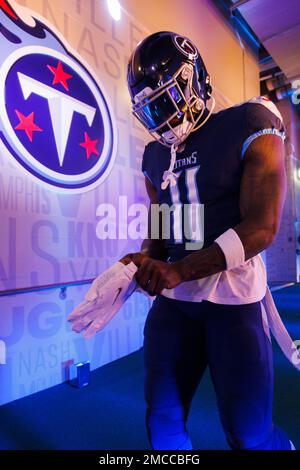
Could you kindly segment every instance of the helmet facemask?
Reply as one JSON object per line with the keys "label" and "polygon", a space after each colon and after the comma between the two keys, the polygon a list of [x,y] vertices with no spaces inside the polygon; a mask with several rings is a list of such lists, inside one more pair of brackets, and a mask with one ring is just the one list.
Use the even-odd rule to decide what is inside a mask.
{"label": "helmet facemask", "polygon": [[134,96],[133,113],[156,140],[169,147],[172,145],[178,145],[184,141],[197,124],[203,115],[206,106],[205,102],[195,91],[192,85],[194,76],[194,69],[193,64],[183,63],[173,76],[167,81],[158,86],[154,91],[148,86]]}

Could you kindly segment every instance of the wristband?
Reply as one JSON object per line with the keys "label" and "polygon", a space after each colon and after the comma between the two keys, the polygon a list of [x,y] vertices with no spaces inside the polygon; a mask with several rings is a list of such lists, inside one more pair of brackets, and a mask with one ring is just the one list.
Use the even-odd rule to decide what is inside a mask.
{"label": "wristband", "polygon": [[245,253],[243,245],[236,231],[230,228],[216,239],[215,238],[215,243],[217,243],[223,252],[226,260],[226,269],[229,270],[239,266],[245,262]]}

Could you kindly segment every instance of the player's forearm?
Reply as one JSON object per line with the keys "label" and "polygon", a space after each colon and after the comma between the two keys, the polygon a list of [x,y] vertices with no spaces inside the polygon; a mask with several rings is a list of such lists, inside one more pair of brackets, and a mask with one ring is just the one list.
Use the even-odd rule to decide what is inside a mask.
{"label": "player's forearm", "polygon": [[[226,270],[226,261],[223,252],[216,242],[209,247],[209,248],[198,251],[186,257],[179,262],[179,268],[182,274],[183,282],[202,278]],[[245,220],[233,228],[240,238],[244,248],[246,260],[258,254],[269,246],[272,242],[275,236],[278,225],[275,220],[270,226],[263,226],[249,220]]]}
{"label": "player's forearm", "polygon": [[226,261],[223,253],[219,246],[214,242],[210,247],[197,251],[189,255],[176,263],[179,269],[182,276],[182,282],[184,282],[203,278],[220,272],[226,270]]}
{"label": "player's forearm", "polygon": [[244,248],[245,256],[245,260],[247,260],[258,254],[270,246],[274,239],[278,229],[279,221],[275,220],[267,226],[265,223],[260,224],[256,222],[258,221],[245,220],[233,228],[236,232],[241,240]]}

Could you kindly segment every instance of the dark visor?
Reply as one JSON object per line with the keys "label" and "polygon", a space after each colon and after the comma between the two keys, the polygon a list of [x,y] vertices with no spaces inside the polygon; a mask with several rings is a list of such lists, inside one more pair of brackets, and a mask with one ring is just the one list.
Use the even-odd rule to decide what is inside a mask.
{"label": "dark visor", "polygon": [[135,107],[134,111],[143,123],[144,123],[150,131],[162,125],[171,118],[176,116],[180,117],[184,114],[176,107],[175,102],[178,106],[182,100],[182,103],[185,103],[182,96],[175,85],[156,97],[144,98],[141,104]]}

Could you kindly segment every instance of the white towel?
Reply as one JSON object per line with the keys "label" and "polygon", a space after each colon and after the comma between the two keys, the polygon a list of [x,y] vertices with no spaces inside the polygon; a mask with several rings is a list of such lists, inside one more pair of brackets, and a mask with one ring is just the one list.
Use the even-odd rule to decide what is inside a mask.
{"label": "white towel", "polygon": [[267,287],[265,299],[266,303],[266,310],[269,326],[272,333],[277,342],[287,359],[293,364],[296,369],[300,370],[300,356],[298,352],[296,344],[294,343],[286,329],[282,321],[279,313],[275,304],[271,293],[268,287]]}

